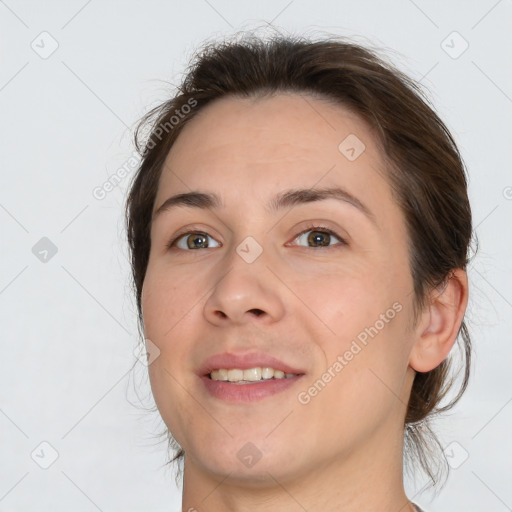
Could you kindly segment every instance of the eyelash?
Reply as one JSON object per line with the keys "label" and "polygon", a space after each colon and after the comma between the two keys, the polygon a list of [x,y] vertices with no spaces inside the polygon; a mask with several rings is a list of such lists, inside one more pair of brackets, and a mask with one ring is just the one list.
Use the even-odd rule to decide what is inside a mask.
{"label": "eyelash", "polygon": [[[349,245],[344,238],[343,238],[334,231],[328,227],[314,224],[308,226],[294,237],[293,241],[297,238],[310,231],[315,231],[324,232],[335,237],[339,239],[340,243],[334,245],[314,247],[304,247],[302,248],[317,249],[327,249],[342,245],[344,246]],[[193,234],[201,234],[209,236],[206,232],[199,230],[189,230],[189,231],[182,233],[178,235],[170,241],[167,245],[167,249],[172,249],[177,241],[186,236]],[[198,249],[188,249],[188,251],[193,251]]]}

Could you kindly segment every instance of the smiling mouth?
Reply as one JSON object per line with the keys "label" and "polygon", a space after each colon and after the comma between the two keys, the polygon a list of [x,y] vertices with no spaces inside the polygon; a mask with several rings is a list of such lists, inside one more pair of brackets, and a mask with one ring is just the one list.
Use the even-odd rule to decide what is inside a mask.
{"label": "smiling mouth", "polygon": [[286,373],[280,370],[269,367],[255,367],[248,369],[238,369],[234,368],[230,369],[225,369],[225,368],[213,370],[208,376],[211,380],[217,381],[221,381],[236,384],[251,384],[274,380],[278,380],[287,379],[299,376],[302,374]]}

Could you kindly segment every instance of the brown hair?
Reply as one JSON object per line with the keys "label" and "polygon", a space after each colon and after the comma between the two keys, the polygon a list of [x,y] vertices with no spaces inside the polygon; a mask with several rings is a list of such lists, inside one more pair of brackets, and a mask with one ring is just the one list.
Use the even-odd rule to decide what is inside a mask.
{"label": "brown hair", "polygon": [[[418,84],[378,56],[377,52],[338,36],[332,36],[316,41],[304,37],[275,35],[264,39],[247,34],[241,39],[206,44],[196,57],[174,96],[146,114],[136,130],[135,144],[143,159],[131,185],[126,206],[127,228],[139,322],[142,326],[141,293],[150,252],[150,232],[154,202],[164,161],[184,126],[208,103],[227,96],[248,97],[285,92],[309,93],[326,98],[355,112],[373,129],[385,156],[387,176],[395,198],[405,216],[409,239],[411,272],[414,284],[414,322],[428,299],[428,292],[446,282],[454,268],[466,268],[472,235],[472,223],[465,168],[457,147],[447,128],[434,111]],[[430,372],[416,374],[405,419],[406,453],[417,459],[434,484],[446,465],[443,457],[432,457],[441,446],[429,426],[429,420],[436,414],[450,409],[461,397],[467,386],[470,372],[471,344],[466,323],[462,322],[458,338],[463,357],[461,385],[454,398],[442,407],[441,402],[456,381],[448,358]],[[184,453],[168,431],[169,447],[178,450],[171,462],[182,458]],[[150,134],[142,141],[141,129],[148,129]]]}

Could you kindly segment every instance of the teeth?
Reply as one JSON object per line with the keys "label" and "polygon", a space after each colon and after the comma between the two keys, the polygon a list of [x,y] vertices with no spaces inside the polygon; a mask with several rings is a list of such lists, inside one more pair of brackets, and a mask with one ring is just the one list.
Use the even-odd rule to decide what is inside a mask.
{"label": "teeth", "polygon": [[240,369],[223,369],[213,370],[210,374],[211,380],[235,382],[255,382],[263,380],[290,378],[295,376],[295,374],[286,374],[280,370],[275,370],[269,367],[256,367],[249,369],[242,370]]}
{"label": "teeth", "polygon": [[247,369],[243,371],[243,380],[252,382],[261,380],[262,370],[261,368],[257,367],[258,368]]}
{"label": "teeth", "polygon": [[273,368],[267,367],[263,367],[262,370],[262,375],[261,375],[263,379],[270,379],[274,377],[274,372]]}
{"label": "teeth", "polygon": [[231,382],[238,382],[244,379],[244,372],[243,370],[235,369],[229,369],[231,370],[227,370],[227,380]]}
{"label": "teeth", "polygon": [[[220,369],[215,371],[216,375],[216,379],[215,380],[227,381],[228,379],[228,373],[226,369]],[[212,373],[212,379],[213,377],[213,371]]]}

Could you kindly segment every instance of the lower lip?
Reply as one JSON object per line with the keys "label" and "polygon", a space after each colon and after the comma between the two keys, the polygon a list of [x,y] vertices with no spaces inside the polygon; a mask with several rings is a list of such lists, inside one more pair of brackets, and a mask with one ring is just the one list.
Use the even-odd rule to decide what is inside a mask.
{"label": "lower lip", "polygon": [[201,377],[202,380],[208,392],[215,397],[230,402],[248,402],[257,401],[275,395],[288,389],[299,381],[303,375],[298,375],[294,377],[279,379],[270,379],[247,384],[240,384],[213,380],[206,376]]}

